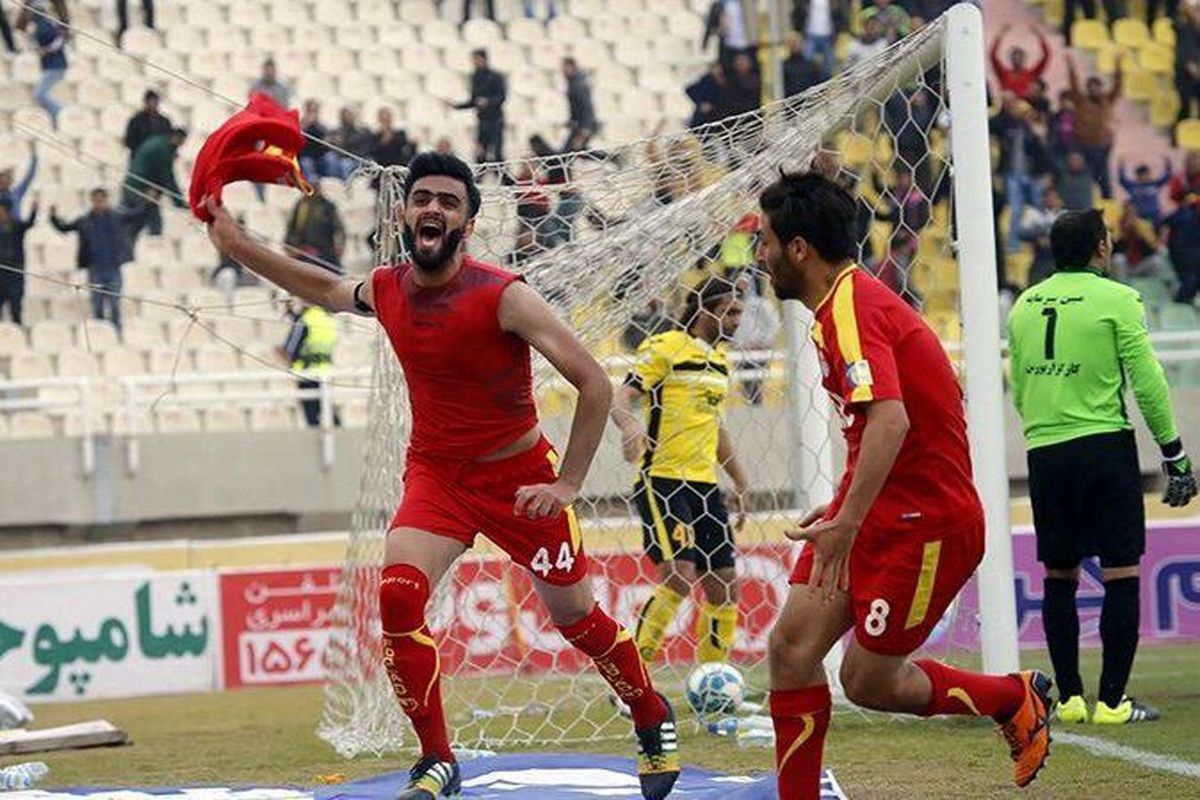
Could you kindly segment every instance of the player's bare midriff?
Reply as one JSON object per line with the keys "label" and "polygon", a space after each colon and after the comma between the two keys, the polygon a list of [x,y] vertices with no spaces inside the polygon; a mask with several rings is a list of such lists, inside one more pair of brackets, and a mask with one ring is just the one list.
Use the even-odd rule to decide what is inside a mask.
{"label": "player's bare midriff", "polygon": [[534,447],[541,438],[540,426],[535,425],[515,440],[501,448],[491,453],[476,459],[475,462],[493,462],[519,454]]}

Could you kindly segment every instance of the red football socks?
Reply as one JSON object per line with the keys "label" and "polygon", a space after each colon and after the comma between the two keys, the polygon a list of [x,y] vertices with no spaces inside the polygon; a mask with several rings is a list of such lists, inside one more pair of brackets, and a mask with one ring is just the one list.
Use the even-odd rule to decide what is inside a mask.
{"label": "red football socks", "polygon": [[384,664],[395,695],[402,709],[411,721],[422,746],[422,754],[435,756],[444,761],[454,760],[449,741],[440,688],[440,661],[437,646],[424,620],[424,610],[429,594],[428,582],[424,574],[413,566],[401,564],[386,567],[382,573],[380,593]]}
{"label": "red football socks", "polygon": [[823,746],[831,715],[831,695],[827,684],[791,690],[770,691],[770,710],[776,736],[776,764],[779,796],[788,800],[819,800]]}
{"label": "red football socks", "polygon": [[1021,680],[1013,675],[997,676],[966,671],[932,660],[918,660],[913,663],[926,673],[932,685],[930,703],[921,716],[956,715],[989,716],[999,722],[1007,721],[1017,710],[1024,699],[1025,688]]}
{"label": "red football socks", "polygon": [[634,724],[637,729],[647,728],[661,723],[666,717],[667,708],[652,687],[648,673],[631,636],[597,605],[585,618],[571,625],[559,627],[560,632],[574,646],[592,658],[598,670],[614,691],[631,709]]}

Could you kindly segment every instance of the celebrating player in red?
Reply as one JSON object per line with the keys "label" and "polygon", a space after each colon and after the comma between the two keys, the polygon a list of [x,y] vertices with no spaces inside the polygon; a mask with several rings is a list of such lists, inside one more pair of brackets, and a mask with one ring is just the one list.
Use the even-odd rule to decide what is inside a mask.
{"label": "celebrating player in red", "polygon": [[973,485],[961,390],[952,367],[935,334],[901,298],[856,265],[855,202],[841,187],[818,174],[785,174],[761,194],[764,257],[778,298],[801,300],[815,315],[812,335],[819,352],[824,385],[841,417],[848,450],[846,469],[831,505],[813,510],[788,537],[807,543],[792,573],[790,594],[770,639],[771,712],[776,733],[776,761],[781,799],[804,800],[818,798],[823,746],[832,703],[822,661],[833,645],[852,627],[855,635],[845,655],[840,676],[848,699],[867,708],[926,716],[943,714],[989,716],[998,722],[1010,746],[1016,784],[1023,787],[1034,779],[1048,752],[1047,710],[1050,679],[1035,670],[1002,677],[968,672],[931,660],[909,661],[982,559],[984,543],[983,509]]}
{"label": "celebrating player in red", "polygon": [[[367,281],[350,280],[274,252],[250,240],[225,210],[209,199],[210,237],[220,251],[297,296],[332,311],[374,315],[384,327],[405,374],[414,417],[402,501],[389,529],[380,593],[384,662],[396,696],[415,729],[423,750],[402,800],[427,800],[460,792],[460,773],[449,743],[440,689],[438,652],[426,622],[426,605],[433,588],[480,531],[532,573],[534,586],[565,639],[591,657],[618,696],[631,708],[638,742],[638,773],[645,798],[666,798],[680,773],[673,711],[654,690],[631,635],[596,605],[573,505],[601,438],[613,393],[609,377],[545,301],[517,276],[469,257],[465,252],[481,201],[470,167],[453,156],[425,153],[412,160],[404,186],[403,235],[412,263],[377,268]],[[580,393],[561,470],[555,473],[556,453],[540,431],[532,390],[530,346],[537,349]]]}

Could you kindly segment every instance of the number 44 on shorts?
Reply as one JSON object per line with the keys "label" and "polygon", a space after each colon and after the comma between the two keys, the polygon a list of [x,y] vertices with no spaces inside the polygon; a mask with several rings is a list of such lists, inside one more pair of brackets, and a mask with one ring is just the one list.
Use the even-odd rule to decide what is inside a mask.
{"label": "number 44 on shorts", "polygon": [[553,568],[566,572],[570,572],[574,566],[575,558],[568,542],[562,542],[558,551],[557,557],[552,565],[550,559],[549,550],[545,547],[539,548],[530,563],[530,568],[535,572],[543,576],[547,576]]}

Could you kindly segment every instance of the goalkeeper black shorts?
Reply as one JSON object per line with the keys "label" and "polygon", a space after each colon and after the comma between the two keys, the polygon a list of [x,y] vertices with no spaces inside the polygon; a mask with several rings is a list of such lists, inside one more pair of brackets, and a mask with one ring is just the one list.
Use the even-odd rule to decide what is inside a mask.
{"label": "goalkeeper black shorts", "polygon": [[1099,556],[1102,567],[1112,568],[1136,565],[1145,550],[1145,514],[1136,444],[1132,430],[1090,435],[1028,451],[1029,484],[1037,541],[1037,559],[1049,569],[1073,569],[1086,557]]}
{"label": "goalkeeper black shorts", "polygon": [[649,476],[642,474],[635,488],[634,501],[642,521],[644,550],[654,563],[679,559],[693,562],[700,573],[733,566],[735,562],[735,545],[727,511],[718,484]]}

